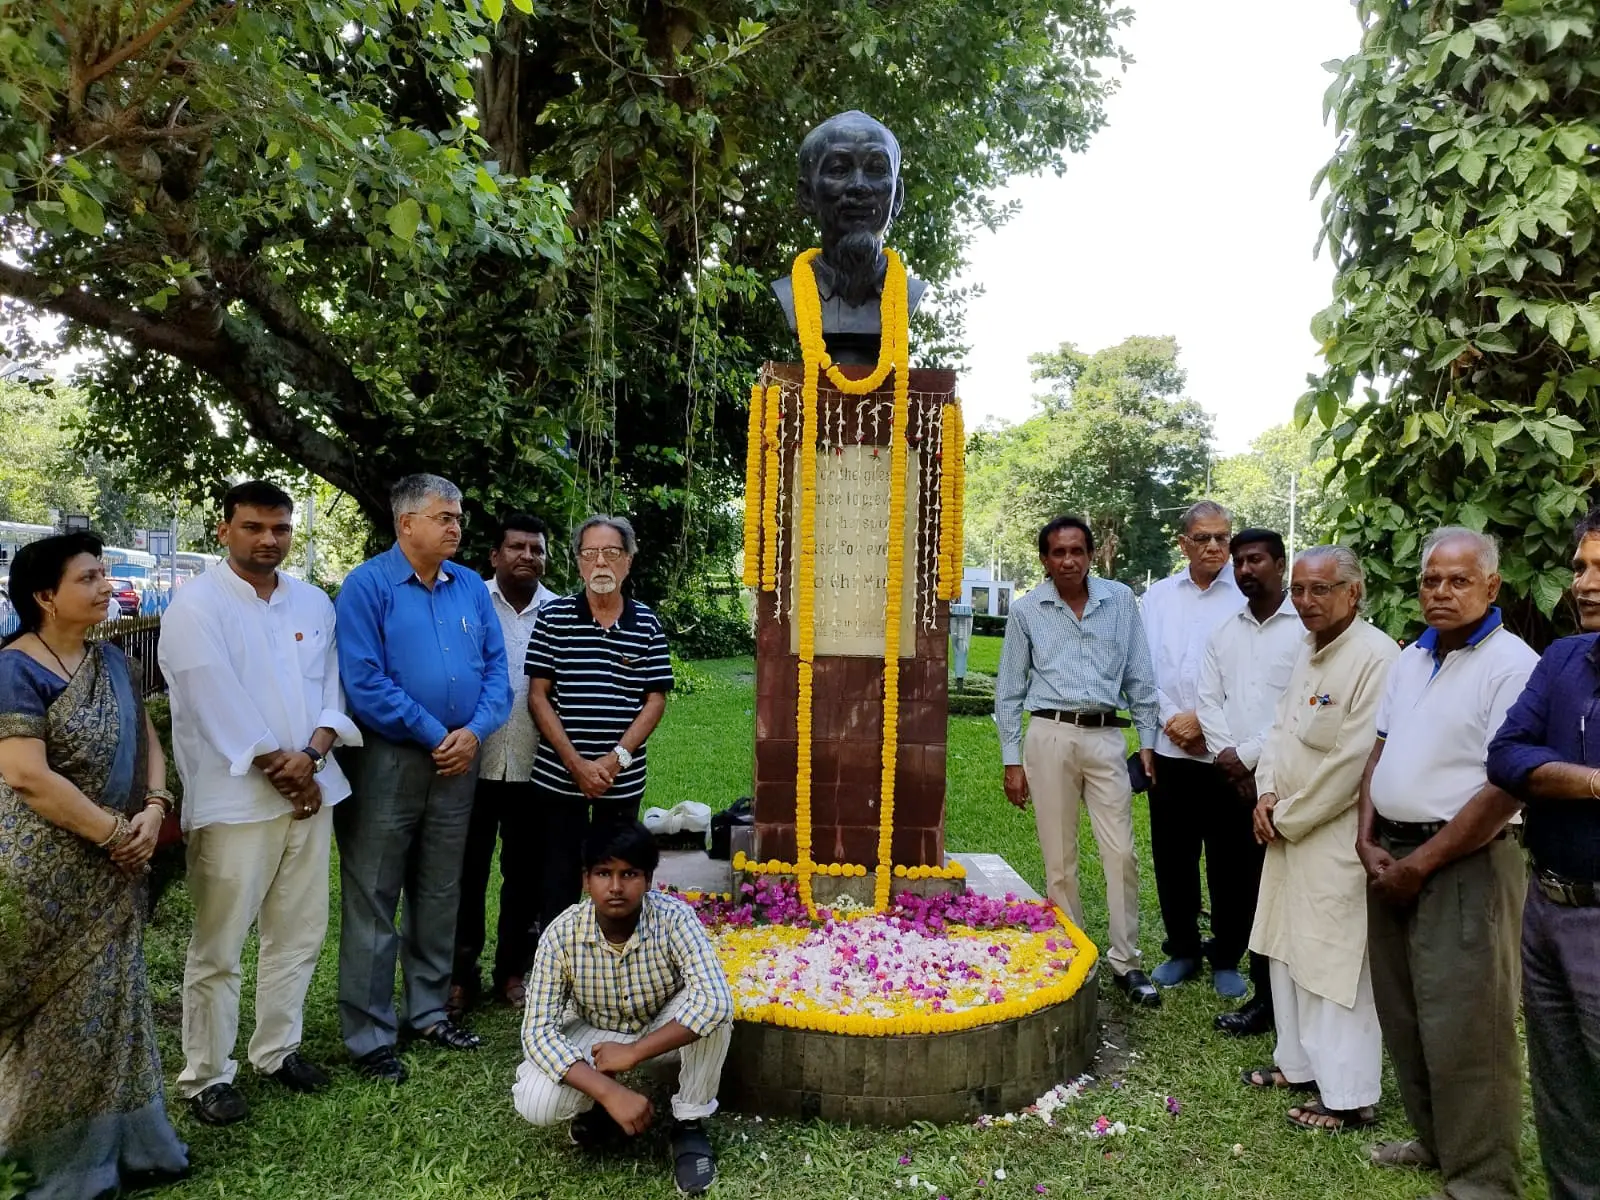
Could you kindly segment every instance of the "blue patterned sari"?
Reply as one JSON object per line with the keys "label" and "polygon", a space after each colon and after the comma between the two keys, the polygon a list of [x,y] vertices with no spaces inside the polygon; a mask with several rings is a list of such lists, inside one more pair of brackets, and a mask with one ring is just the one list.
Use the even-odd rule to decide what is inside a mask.
{"label": "blue patterned sari", "polygon": [[[167,1118],[142,946],[146,877],[124,875],[96,846],[44,819],[0,780],[0,901],[21,914],[20,929],[0,939],[0,1157],[19,1160],[33,1177],[29,1200],[86,1200],[153,1174],[179,1173],[187,1169],[187,1153]],[[136,816],[145,801],[147,750],[144,711],[120,649],[95,644],[72,680],[66,683],[19,650],[0,651],[0,736],[43,739],[50,767],[107,810]]]}

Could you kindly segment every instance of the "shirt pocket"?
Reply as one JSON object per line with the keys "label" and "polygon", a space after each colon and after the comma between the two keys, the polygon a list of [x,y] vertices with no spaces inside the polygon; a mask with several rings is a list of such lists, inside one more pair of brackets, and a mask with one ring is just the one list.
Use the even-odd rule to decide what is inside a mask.
{"label": "shirt pocket", "polygon": [[469,617],[462,619],[463,638],[462,655],[467,671],[482,674],[485,664],[487,631],[485,626]]}
{"label": "shirt pocket", "polygon": [[300,672],[303,678],[313,681],[320,681],[325,678],[327,667],[327,632],[322,628],[297,631],[295,651]]}
{"label": "shirt pocket", "polygon": [[1310,704],[1305,705],[1297,722],[1295,732],[1298,738],[1309,748],[1321,752],[1326,752],[1332,749],[1336,742],[1344,719],[1343,707],[1337,701],[1326,704]]}
{"label": "shirt pocket", "polygon": [[1080,636],[1083,659],[1093,679],[1110,681],[1116,686],[1120,686],[1124,656],[1124,643],[1111,636],[1091,630],[1084,630]]}

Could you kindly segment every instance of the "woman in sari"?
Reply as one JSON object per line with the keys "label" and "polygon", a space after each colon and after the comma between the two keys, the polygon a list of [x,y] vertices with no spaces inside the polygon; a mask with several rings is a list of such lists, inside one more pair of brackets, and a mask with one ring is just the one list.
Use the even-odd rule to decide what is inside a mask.
{"label": "woman in sari", "polygon": [[30,1200],[82,1200],[180,1176],[188,1171],[187,1152],[168,1120],[143,956],[142,923],[148,866],[170,798],[162,752],[119,648],[85,642],[86,630],[103,620],[111,592],[100,557],[101,541],[92,534],[74,533],[40,540],[19,550],[12,567],[10,593],[22,626],[0,651],[0,890],[3,906],[22,913],[19,929],[0,932],[0,1157],[18,1160],[31,1176]]}

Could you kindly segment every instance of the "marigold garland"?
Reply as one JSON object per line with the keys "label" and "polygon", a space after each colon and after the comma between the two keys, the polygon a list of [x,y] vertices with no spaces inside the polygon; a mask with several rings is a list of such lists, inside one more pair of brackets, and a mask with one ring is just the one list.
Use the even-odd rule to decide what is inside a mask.
{"label": "marigold garland", "polygon": [[762,456],[763,402],[764,390],[758,381],[751,389],[748,431],[743,539],[743,585],[749,588],[757,588],[761,582],[760,560],[762,504]]}
{"label": "marigold garland", "polygon": [[952,568],[949,601],[960,601],[964,568],[965,461],[965,431],[963,410],[958,400],[950,405],[949,416],[954,422],[953,453],[944,459],[944,468],[953,478],[951,493],[953,508],[950,527],[952,545],[951,552]]}
{"label": "marigold garland", "polygon": [[774,592],[777,582],[777,539],[778,535],[777,512],[778,495],[781,480],[779,451],[780,439],[781,388],[777,385],[768,387],[764,409],[765,431],[765,466],[763,484],[763,521],[764,543],[762,566],[762,590]]}
{"label": "marigold garland", "polygon": [[[838,1013],[822,1008],[798,1008],[789,1003],[751,1004],[745,1001],[735,983],[735,1019],[848,1036],[892,1036],[948,1033],[1013,1020],[1069,999],[1081,990],[1097,960],[1099,952],[1093,942],[1063,914],[1057,911],[1057,922],[1072,945],[1072,958],[1059,978],[1021,997],[950,1012],[910,1010],[888,1018],[865,1013]],[[772,946],[792,946],[804,939],[809,930],[790,926],[768,925],[713,933],[718,952],[730,981],[737,981],[748,963],[769,961]]]}

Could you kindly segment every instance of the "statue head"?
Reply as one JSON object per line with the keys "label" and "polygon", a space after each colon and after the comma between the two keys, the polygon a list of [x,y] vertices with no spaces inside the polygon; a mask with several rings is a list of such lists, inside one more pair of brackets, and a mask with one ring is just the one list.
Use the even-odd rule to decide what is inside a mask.
{"label": "statue head", "polygon": [[823,259],[838,277],[843,296],[852,303],[861,304],[874,292],[881,269],[881,252],[888,228],[904,204],[904,187],[900,178],[901,148],[890,129],[867,114],[853,110],[833,116],[809,131],[799,149],[798,199],[801,209],[819,222]]}

